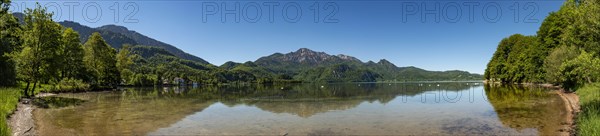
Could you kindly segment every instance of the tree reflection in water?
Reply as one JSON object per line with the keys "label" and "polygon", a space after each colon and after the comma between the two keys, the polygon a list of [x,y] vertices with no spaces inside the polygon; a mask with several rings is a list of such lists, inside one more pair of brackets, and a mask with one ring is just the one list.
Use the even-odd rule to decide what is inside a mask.
{"label": "tree reflection in water", "polygon": [[[363,83],[341,84],[312,84],[262,85],[182,87],[134,88],[124,88],[119,91],[76,94],[62,94],[57,97],[75,98],[85,101],[77,106],[36,110],[35,115],[41,133],[51,134],[82,135],[144,135],[162,128],[177,127],[172,125],[188,119],[192,115],[201,113],[208,108],[214,105],[223,105],[232,109],[239,106],[244,107],[253,107],[275,114],[286,114],[309,120],[317,115],[338,111],[349,111],[364,103],[380,103],[384,105],[409,97],[418,99],[422,95],[434,92],[442,96],[440,92],[473,93],[468,91],[474,88],[480,88],[481,93],[485,95],[493,107],[495,113],[504,126],[518,130],[531,128],[546,131],[554,128],[547,123],[561,123],[552,119],[542,120],[540,116],[556,115],[561,110],[552,110],[558,100],[546,92],[542,91],[526,91],[522,88],[500,87],[485,87],[485,92],[479,84],[460,82],[457,83],[403,83],[391,84]],[[395,118],[383,118],[375,119],[390,122],[386,127],[376,125],[376,129],[369,129],[368,124],[354,124],[363,126],[365,130],[361,134],[367,131],[380,132],[371,134],[399,134],[401,129],[397,125],[409,123],[418,123],[418,119],[410,116],[419,116],[417,107],[410,107],[418,103],[409,103],[400,107],[388,107],[390,111],[399,113],[380,113],[387,115],[399,116]],[[408,127],[403,131],[410,132],[420,132],[414,134],[434,134],[438,133],[453,134],[476,134],[472,127],[467,129],[468,132],[456,131],[471,125],[449,126],[441,122],[437,126],[432,125],[420,126],[428,129],[421,130]],[[305,135],[320,132],[343,131],[347,132],[358,131],[345,128],[340,130],[328,129],[306,131]],[[479,130],[507,130],[501,126],[479,127]],[[473,122],[456,117],[453,122],[462,121]],[[457,104],[448,106],[459,107],[470,106],[469,104],[463,105]],[[423,113],[422,116],[435,116],[435,113]],[[439,106],[434,103],[421,106],[432,107]],[[226,127],[214,130],[228,131]],[[253,133],[258,134],[266,132],[262,130]],[[195,133],[180,133],[170,132],[177,134],[197,134]],[[248,114],[241,111],[235,115]],[[241,134],[251,134],[240,130]],[[360,120],[367,120],[372,117],[366,117]],[[352,119],[350,115],[342,118]],[[225,117],[221,123],[228,122]],[[360,115],[377,115],[360,113]],[[437,130],[444,127],[446,130]],[[410,102],[422,102],[418,100]],[[453,103],[447,101],[441,103]]]}

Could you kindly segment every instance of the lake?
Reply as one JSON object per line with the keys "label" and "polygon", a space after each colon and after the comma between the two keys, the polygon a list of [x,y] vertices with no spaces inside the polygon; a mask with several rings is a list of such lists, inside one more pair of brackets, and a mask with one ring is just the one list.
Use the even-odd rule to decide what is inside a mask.
{"label": "lake", "polygon": [[561,98],[553,91],[539,87],[499,86],[488,86],[478,82],[453,82],[437,83],[352,83],[342,84],[302,84],[262,86],[258,85],[246,86],[220,86],[133,88],[123,88],[118,91],[66,94],[43,98],[43,104],[34,113],[38,133],[44,135],[193,135],[378,135],[396,135],[401,134],[422,135],[560,135],[565,123],[567,111]]}

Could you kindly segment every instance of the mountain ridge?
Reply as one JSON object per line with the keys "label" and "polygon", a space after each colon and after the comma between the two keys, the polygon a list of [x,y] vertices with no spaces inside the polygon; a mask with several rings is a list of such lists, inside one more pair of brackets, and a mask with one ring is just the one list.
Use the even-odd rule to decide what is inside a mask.
{"label": "mountain ridge", "polygon": [[[424,79],[427,80],[449,80],[472,79],[479,79],[481,75],[459,70],[435,71],[430,71],[412,66],[400,67],[385,59],[382,59],[377,62],[370,61],[364,62],[352,56],[342,54],[336,55],[331,55],[324,52],[311,50],[307,48],[301,48],[296,51],[290,52],[285,54],[281,53],[277,53],[257,59],[254,63],[267,69],[277,74],[296,76],[296,78],[308,80],[315,79],[321,79],[329,81],[340,81],[335,78],[339,78],[350,77],[347,75],[352,75],[350,79],[346,79],[341,81],[360,82],[385,81],[411,81]],[[233,65],[230,62],[229,66]]]}
{"label": "mountain ridge", "polygon": [[[80,41],[85,42],[92,33],[99,32],[108,44],[114,48],[119,49],[126,44],[133,45],[131,49],[132,53],[141,56],[140,61],[153,67],[160,66],[162,70],[167,70],[169,77],[179,75],[177,71],[181,68],[188,74],[194,74],[203,73],[209,76],[217,76],[219,80],[211,80],[212,83],[217,82],[247,81],[256,82],[275,80],[287,80],[307,82],[321,81],[334,82],[364,82],[387,81],[450,80],[466,80],[481,79],[482,75],[470,73],[466,71],[455,70],[439,71],[430,71],[412,66],[404,67],[400,67],[383,58],[377,62],[370,61],[364,62],[357,58],[349,55],[342,54],[332,55],[325,52],[312,50],[307,48],[303,48],[287,53],[274,53],[270,55],[261,57],[253,61],[249,61],[242,63],[229,61],[220,66],[215,66],[201,58],[189,54],[174,46],[149,37],[123,26],[111,24],[93,28],[71,21],[63,21],[58,23],[67,28],[71,28],[80,33]],[[24,14],[16,14],[17,17],[21,17],[21,21]],[[201,75],[202,78],[209,78]]]}
{"label": "mountain ridge", "polygon": [[209,62],[199,57],[189,54],[178,48],[174,46],[154,39],[137,32],[129,29],[123,26],[113,25],[115,24],[106,25],[95,28],[93,28],[71,21],[63,21],[58,23],[66,27],[72,28],[80,33],[80,38],[82,42],[85,42],[90,35],[94,32],[99,32],[106,41],[112,46],[118,50],[123,44],[138,45],[142,45],[158,47],[162,48],[168,51],[174,55],[183,59],[194,61],[205,64],[210,64]]}

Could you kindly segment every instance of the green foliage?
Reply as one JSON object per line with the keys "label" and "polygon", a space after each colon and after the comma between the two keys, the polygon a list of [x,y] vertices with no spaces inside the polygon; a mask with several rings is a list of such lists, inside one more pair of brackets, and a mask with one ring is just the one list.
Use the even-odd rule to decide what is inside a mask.
{"label": "green foliage", "polygon": [[8,13],[4,8],[8,8],[9,1],[2,1],[1,5],[3,9],[0,12],[0,78],[0,86],[10,86],[16,84],[16,75],[17,75],[14,62],[10,58],[8,55],[19,48],[21,41],[20,37],[21,29],[17,20],[13,15]]}
{"label": "green foliage", "polygon": [[121,82],[125,82],[133,80],[131,79],[134,75],[133,70],[132,72],[132,67],[134,63],[131,54],[130,49],[130,45],[124,45],[119,51],[117,55],[116,54],[116,59],[117,61],[116,66],[120,74],[122,80],[125,80]]}
{"label": "green foliage", "polygon": [[22,94],[21,95],[21,90],[17,88],[0,88],[0,136],[9,136],[11,135],[11,131],[8,125],[6,120],[9,114],[16,110],[18,101]]}
{"label": "green foliage", "polygon": [[[600,88],[598,84],[600,75],[600,31],[600,1],[596,0],[567,0],[563,5],[559,11],[550,14],[544,21],[537,34],[538,45],[524,47],[522,43],[529,43],[527,42],[511,42],[514,35],[502,41],[487,66],[484,77],[490,81],[513,82],[519,83],[535,81],[539,78],[551,83],[558,84],[567,89],[576,89],[581,101],[581,107],[583,111],[578,118],[578,129],[577,131],[579,135],[598,135],[600,126]],[[544,61],[540,68],[540,61]]]}
{"label": "green foliage", "polygon": [[85,74],[85,68],[83,62],[84,51],[79,39],[79,34],[72,29],[68,28],[62,32],[61,45],[60,57],[62,61],[61,74],[62,72],[61,78],[75,78],[82,79]]}
{"label": "green foliage", "polygon": [[139,45],[137,46],[132,46],[130,50],[131,50],[132,53],[139,55],[144,58],[149,58],[159,54],[162,55],[171,56],[175,56],[166,50],[158,47],[147,46]]}
{"label": "green foliage", "polygon": [[301,72],[300,74],[296,75],[296,78],[302,81],[311,82],[369,82],[375,82],[380,76],[376,73],[364,68],[357,65],[346,64],[338,64],[326,67],[322,67]]}
{"label": "green foliage", "polygon": [[567,46],[563,45],[553,50],[548,56],[545,60],[544,63],[543,67],[546,74],[545,78],[547,82],[554,84],[558,84],[562,83],[562,81],[563,73],[561,73],[560,68],[563,64],[564,63],[578,56],[579,54],[579,49],[576,48],[578,47],[572,46]]}
{"label": "green foliage", "polygon": [[[397,66],[390,62],[384,59],[383,59],[376,63],[370,61],[365,64],[369,69],[373,71],[377,71],[381,76],[378,80],[382,81],[389,80],[397,80],[398,75],[400,70]],[[401,78],[407,78],[403,76],[402,76]]]}
{"label": "green foliage", "polygon": [[219,67],[226,70],[230,70],[242,64],[234,62],[230,61],[229,61],[220,66]]}
{"label": "green foliage", "polygon": [[479,80],[482,78],[481,75],[477,74],[472,74],[468,72],[464,71],[453,70],[449,71],[429,71],[422,69],[414,67],[404,67],[399,69],[396,76],[393,80],[396,81],[448,81],[471,80]]}
{"label": "green foliage", "polygon": [[[24,21],[25,23],[22,38],[23,43],[21,51],[15,52],[11,55],[13,60],[15,60],[18,71],[19,78],[27,82],[26,92],[25,95],[28,96],[27,91],[35,92],[36,84],[41,81],[48,81],[57,77],[57,74],[61,65],[58,57],[61,43],[59,39],[61,38],[61,26],[52,20],[52,14],[46,12],[46,8],[42,8],[38,3],[36,9],[27,9]],[[29,89],[29,83],[34,83],[30,91]]]}
{"label": "green foliage", "polygon": [[600,78],[600,58],[596,58],[593,53],[588,53],[585,51],[581,51],[581,54],[575,58],[566,62],[562,66],[561,64],[560,70],[563,75],[562,81],[563,83],[563,87],[569,88],[578,86],[582,85],[586,83],[591,83],[599,81],[598,78]]}
{"label": "green foliage", "polygon": [[[558,77],[565,76],[574,76],[570,68],[574,68],[575,66],[566,67],[562,72],[559,68],[567,61],[579,54],[577,48],[596,54],[600,53],[600,32],[600,23],[596,20],[600,20],[600,16],[596,13],[600,12],[600,6],[597,1],[593,0],[578,1],[572,0],[567,0],[559,11],[551,13],[544,21],[539,29],[537,37],[525,38],[528,39],[536,39],[537,43],[533,43],[518,37],[524,37],[514,35],[502,41],[499,45],[494,55],[488,64],[484,77],[491,81],[510,82],[514,83],[531,82],[569,83],[567,86],[572,86],[583,81],[564,81],[567,79],[577,79],[574,77],[567,77],[564,80]],[[572,73],[561,73],[563,72],[570,72]]]}
{"label": "green foliage", "polygon": [[567,28],[571,26],[574,19],[572,16],[575,4],[573,0],[568,0],[570,1],[565,2],[563,6],[561,7],[559,11],[550,13],[544,20],[542,24],[537,32],[537,36],[540,42],[540,46],[541,46],[546,50],[551,51],[552,48],[555,48],[561,45],[565,45],[562,38],[567,30]]}
{"label": "green foliage", "polygon": [[492,81],[509,82],[513,83],[530,82],[540,82],[542,77],[541,78],[542,70],[538,68],[543,65],[543,59],[545,56],[541,49],[536,47],[538,46],[536,37],[532,36],[525,36],[518,34],[516,34],[502,40],[499,44],[497,49],[489,63],[485,74],[485,78]]}
{"label": "green foliage", "polygon": [[[125,45],[116,56],[117,62],[116,66],[121,76],[123,85],[142,86],[169,84],[174,84],[178,82],[174,79],[182,79],[186,82],[182,84],[201,83],[207,83],[211,82],[215,83],[220,83],[229,82],[229,79],[238,79],[236,78],[229,78],[215,79],[218,77],[210,77],[208,73],[222,73],[218,71],[214,71],[215,67],[211,65],[204,64],[194,61],[179,58],[170,53],[162,48],[142,45],[134,45],[136,46]],[[228,76],[233,74],[224,74]]]}
{"label": "green foliage", "polygon": [[116,51],[106,43],[99,33],[93,33],[84,45],[84,50],[85,54],[83,60],[86,67],[90,74],[91,78],[92,84],[96,85],[105,86],[113,86],[118,84],[119,80],[119,72],[116,66]]}
{"label": "green foliage", "polygon": [[83,91],[87,91],[91,89],[91,86],[80,79],[68,78],[64,78],[49,92],[74,92]]}
{"label": "green foliage", "polygon": [[588,84],[580,88],[576,91],[580,99],[580,103],[582,111],[578,116],[577,121],[577,131],[578,135],[589,136],[596,135],[600,134],[600,119],[600,83],[595,83],[593,84]]}
{"label": "green foliage", "polygon": [[569,0],[571,6],[567,6],[570,10],[567,12],[570,18],[571,24],[567,27],[565,32],[562,36],[563,42],[564,44],[569,45],[576,46],[583,49],[588,52],[593,53],[597,55],[600,53],[600,32],[599,34],[600,28],[600,15],[598,14],[600,11],[600,6],[597,0],[579,0],[581,1],[571,2]]}
{"label": "green foliage", "polygon": [[0,14],[4,14],[7,13],[10,6],[11,1],[9,0],[0,0]]}

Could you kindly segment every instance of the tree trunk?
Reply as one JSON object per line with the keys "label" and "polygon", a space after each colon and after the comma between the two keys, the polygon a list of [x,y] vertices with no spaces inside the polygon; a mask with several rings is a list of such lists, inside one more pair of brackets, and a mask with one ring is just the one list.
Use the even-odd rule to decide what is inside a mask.
{"label": "tree trunk", "polygon": [[25,89],[24,92],[25,97],[29,97],[28,91],[30,86],[30,82],[28,81]]}
{"label": "tree trunk", "polygon": [[32,97],[35,97],[35,90],[37,82],[38,81],[34,81],[34,84],[32,90],[31,88],[31,93]]}

